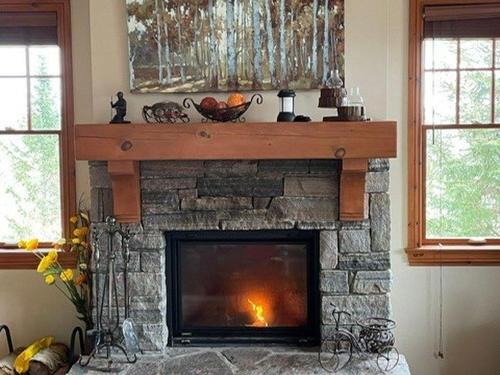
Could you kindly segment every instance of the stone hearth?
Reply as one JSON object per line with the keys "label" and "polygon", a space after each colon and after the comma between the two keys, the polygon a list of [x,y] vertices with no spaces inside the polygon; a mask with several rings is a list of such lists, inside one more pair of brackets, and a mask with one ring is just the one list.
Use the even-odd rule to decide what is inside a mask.
{"label": "stone hearth", "polygon": [[[279,348],[169,348],[163,356],[150,356],[142,357],[137,363],[132,365],[121,362],[119,358],[111,367],[115,369],[114,373],[125,375],[161,375],[165,374],[174,375],[196,374],[213,375],[327,375],[332,373],[324,371],[318,361],[317,353],[313,350],[299,350]],[[349,366],[334,374],[341,375],[358,375],[381,374],[374,356],[353,356]],[[108,363],[104,360],[99,360],[92,363],[93,368],[85,368],[75,365],[69,373],[71,375],[98,375],[103,374],[95,368],[105,369]],[[391,371],[384,374],[391,375],[409,375],[410,373],[405,357],[401,356],[398,365]]]}
{"label": "stone hearth", "polygon": [[[369,196],[367,211],[368,220],[356,222],[338,222],[339,160],[237,161],[162,161],[141,163],[142,222],[128,226],[135,235],[131,242],[130,276],[131,315],[137,326],[142,348],[146,352],[166,353],[168,340],[165,274],[165,233],[169,231],[198,230],[282,230],[291,229],[320,231],[320,253],[321,331],[323,337],[331,330],[333,322],[331,311],[333,303],[343,310],[351,311],[355,317],[381,316],[390,317],[389,293],[391,288],[390,251],[389,163],[386,159],[370,160],[366,189]],[[112,212],[112,196],[111,185],[105,162],[90,162],[92,220],[98,227]],[[207,358],[221,355],[207,352]]]}

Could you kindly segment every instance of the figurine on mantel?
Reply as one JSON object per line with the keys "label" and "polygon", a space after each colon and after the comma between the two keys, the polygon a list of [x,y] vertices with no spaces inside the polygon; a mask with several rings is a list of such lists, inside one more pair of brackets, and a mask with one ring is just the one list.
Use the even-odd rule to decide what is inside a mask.
{"label": "figurine on mantel", "polygon": [[131,122],[126,120],[125,121],[125,117],[127,112],[127,103],[125,99],[124,98],[123,92],[121,92],[121,91],[116,94],[118,99],[115,103],[113,103],[112,99],[110,103],[112,109],[115,109],[116,113],[113,117],[110,122],[110,124],[114,124],[118,123],[127,124]]}

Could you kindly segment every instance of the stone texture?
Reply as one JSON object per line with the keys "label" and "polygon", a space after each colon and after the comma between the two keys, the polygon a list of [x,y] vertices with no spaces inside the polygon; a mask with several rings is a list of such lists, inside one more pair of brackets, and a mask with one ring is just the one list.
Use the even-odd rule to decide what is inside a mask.
{"label": "stone texture", "polygon": [[389,296],[386,294],[379,294],[375,295],[353,295],[323,296],[322,299],[322,324],[335,324],[332,313],[334,309],[350,312],[352,314],[352,318],[351,322],[354,323],[356,320],[371,317],[375,317],[390,318],[390,305]]}
{"label": "stone texture", "polygon": [[389,168],[390,164],[389,159],[370,159],[369,162],[369,166],[368,164],[369,171],[385,171],[389,170]]}
{"label": "stone texture", "polygon": [[111,184],[111,180],[107,168],[107,163],[89,163],[89,168],[90,186],[93,188],[106,188],[111,189],[112,185]]}
{"label": "stone texture", "polygon": [[162,272],[162,267],[164,267],[164,263],[162,261],[162,257],[161,253],[157,252],[142,252],[140,260],[140,270],[143,272],[151,272],[158,273]]}
{"label": "stone texture", "polygon": [[175,357],[169,361],[165,362],[162,367],[162,374],[172,374],[213,375],[232,375],[233,372],[228,364],[215,352],[201,352],[188,356]]}
{"label": "stone texture", "polygon": [[142,191],[141,198],[143,204],[161,204],[170,208],[179,208],[179,200],[178,196],[176,192],[164,191]]}
{"label": "stone texture", "polygon": [[340,160],[330,159],[332,160],[311,160],[310,163],[309,170],[311,174],[320,175],[330,175],[339,173],[341,164]]}
{"label": "stone texture", "polygon": [[205,161],[205,175],[208,177],[226,177],[249,176],[255,176],[257,172],[257,161],[245,160],[234,161],[228,160],[230,161]]}
{"label": "stone texture", "polygon": [[152,232],[145,232],[134,235],[130,240],[130,247],[138,249],[164,249],[166,245],[165,236],[162,232],[158,231]]}
{"label": "stone texture", "polygon": [[238,196],[271,197],[283,195],[283,184],[282,179],[270,178],[231,177],[222,179],[218,178],[202,178],[198,180],[198,194],[201,196],[208,196],[229,197]]}
{"label": "stone texture", "polygon": [[170,203],[172,204],[168,204],[156,203],[155,204],[149,203],[143,203],[142,206],[142,216],[168,214],[170,213],[179,212],[179,204],[174,201]]}
{"label": "stone texture", "polygon": [[153,296],[159,295],[161,291],[161,286],[164,281],[162,274],[158,273],[129,273],[129,287],[130,295]]}
{"label": "stone texture", "polygon": [[320,291],[325,293],[334,294],[349,294],[348,272],[335,270],[336,271],[329,270],[325,270],[320,272]]}
{"label": "stone texture", "polygon": [[141,162],[141,178],[168,177],[173,177],[177,178],[184,177],[200,177],[204,175],[204,166],[203,161],[147,161],[145,162]]}
{"label": "stone texture", "polygon": [[352,292],[358,294],[382,294],[391,292],[392,280],[392,276],[390,271],[358,271],[354,276],[352,287]]}
{"label": "stone texture", "polygon": [[285,177],[284,182],[284,196],[301,197],[309,197],[322,196],[334,198],[338,196],[339,185],[338,175],[327,177]]}
{"label": "stone texture", "polygon": [[211,211],[199,211],[197,212],[184,212],[165,215],[153,215],[144,217],[143,222],[144,228],[150,230],[154,229],[163,230],[202,230],[219,229],[217,216],[215,212]]}
{"label": "stone texture", "polygon": [[112,190],[107,188],[91,188],[91,194],[90,217],[92,222],[103,222],[107,216],[113,215],[113,201]]}
{"label": "stone texture", "polygon": [[258,162],[258,174],[262,176],[274,176],[297,175],[307,175],[309,171],[309,160],[263,160]]}
{"label": "stone texture", "polygon": [[[164,355],[147,355],[139,356],[138,362],[131,364],[126,363],[121,355],[113,358],[113,373],[123,375],[229,375],[326,375],[331,374],[322,368],[318,360],[317,349],[277,347],[262,348],[256,347],[238,347],[233,349],[223,348],[194,348],[168,348]],[[376,356],[367,354],[361,355],[355,354],[347,366],[334,374],[343,375],[380,375],[381,373],[377,366]],[[71,375],[101,375],[100,369],[105,370],[108,364],[106,358],[93,360],[91,366],[83,368],[77,364],[73,366],[69,373]],[[398,364],[392,371],[384,373],[390,375],[409,375],[410,371],[405,358],[402,354]]]}
{"label": "stone texture", "polygon": [[155,179],[145,179],[141,180],[141,189],[144,191],[159,191],[181,189],[191,189],[196,188],[196,178],[159,178]]}
{"label": "stone texture", "polygon": [[384,193],[375,193],[370,195],[370,208],[371,230],[371,247],[372,251],[390,251],[390,242],[391,238],[390,233],[391,228],[390,211],[390,198],[388,194]]}
{"label": "stone texture", "polygon": [[240,370],[248,370],[253,368],[257,362],[263,359],[267,356],[272,353],[270,350],[263,348],[253,348],[250,350],[247,348],[236,347],[223,350],[221,353],[232,365],[237,367]]}
{"label": "stone texture", "polygon": [[337,222],[333,221],[298,221],[296,224],[296,228],[302,230],[333,230],[337,228]]}
{"label": "stone texture", "polygon": [[202,197],[204,198],[192,199],[186,199],[182,200],[181,205],[181,209],[184,210],[202,211],[207,210],[234,210],[251,209],[253,208],[252,199],[248,197]]}
{"label": "stone texture", "polygon": [[165,324],[145,324],[139,325],[138,323],[137,327],[138,335],[140,338],[140,346],[142,350],[151,351],[162,351],[166,345],[166,341],[165,338],[168,337],[168,332]]}
{"label": "stone texture", "polygon": [[277,197],[272,200],[269,210],[269,215],[281,219],[294,220],[307,222],[322,221],[333,221],[337,220],[338,214],[338,202],[336,199],[326,198],[314,198],[292,197]]}
{"label": "stone texture", "polygon": [[260,210],[232,211],[219,214],[220,220],[220,226],[222,230],[255,230],[278,229],[292,229],[294,226],[294,220],[281,219],[270,217],[265,210]]}
{"label": "stone texture", "polygon": [[345,270],[386,270],[390,269],[390,256],[389,252],[383,252],[379,253],[357,254],[339,254],[339,261],[338,268]]}
{"label": "stone texture", "polygon": [[161,324],[163,320],[163,316],[162,311],[158,309],[150,310],[138,310],[130,309],[130,318],[134,320],[134,324]]}
{"label": "stone texture", "polygon": [[369,230],[341,230],[339,233],[339,247],[341,253],[355,253],[370,252],[370,234]]}
{"label": "stone texture", "polygon": [[333,269],[337,266],[338,258],[338,240],[336,231],[321,231],[320,234],[319,248],[320,256],[320,265],[323,270]]}
{"label": "stone texture", "polygon": [[380,192],[387,192],[389,189],[389,171],[385,172],[370,172],[366,173],[366,183],[365,187],[367,193]]}
{"label": "stone texture", "polygon": [[179,199],[185,199],[196,198],[198,197],[198,193],[197,189],[180,189],[182,190],[178,190],[178,195]]}
{"label": "stone texture", "polygon": [[268,197],[253,197],[252,202],[253,200],[253,208],[256,209],[267,209],[269,206],[271,202],[272,198]]}

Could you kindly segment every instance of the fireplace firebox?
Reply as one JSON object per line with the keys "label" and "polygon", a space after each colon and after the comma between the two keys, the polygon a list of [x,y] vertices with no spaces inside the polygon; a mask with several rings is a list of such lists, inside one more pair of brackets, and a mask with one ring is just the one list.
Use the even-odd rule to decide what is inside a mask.
{"label": "fireplace firebox", "polygon": [[317,344],[319,337],[318,249],[319,235],[314,231],[284,230],[280,231],[217,231],[171,232],[167,234],[167,278],[169,342],[173,345],[189,345],[219,343],[264,343]]}

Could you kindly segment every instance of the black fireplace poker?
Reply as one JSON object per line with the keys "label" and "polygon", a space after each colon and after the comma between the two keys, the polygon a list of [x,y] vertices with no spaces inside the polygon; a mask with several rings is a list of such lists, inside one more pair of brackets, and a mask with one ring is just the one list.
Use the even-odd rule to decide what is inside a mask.
{"label": "black fireplace poker", "polygon": [[[86,366],[103,351],[105,351],[105,357],[108,361],[108,367],[112,364],[111,355],[114,347],[125,355],[127,362],[134,364],[137,360],[137,353],[140,352],[137,336],[135,332],[133,323],[129,316],[128,264],[130,259],[129,243],[131,236],[129,230],[122,230],[114,217],[108,216],[104,228],[99,230],[94,226],[92,233],[93,259],[95,266],[96,326],[93,350],[86,359],[81,358],[80,363],[82,367]],[[124,320],[122,324],[122,338],[119,331],[120,323],[116,267],[116,259],[120,249],[123,263],[124,310]],[[102,291],[100,286],[101,258],[100,239],[104,237],[107,241],[106,264],[104,280]],[[105,306],[107,306],[107,319],[103,319]],[[115,246],[116,240],[120,240],[120,246]],[[125,346],[121,343],[125,341]]]}

